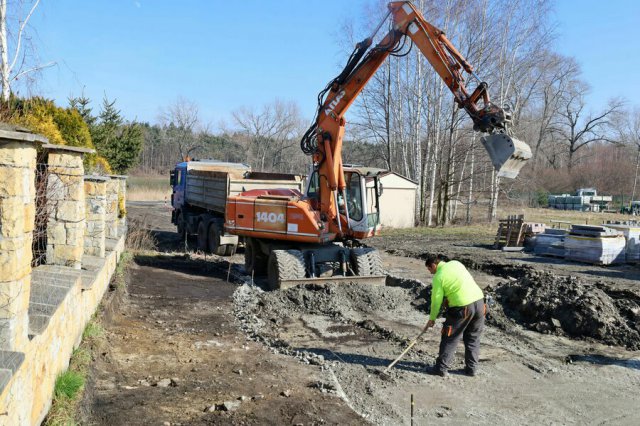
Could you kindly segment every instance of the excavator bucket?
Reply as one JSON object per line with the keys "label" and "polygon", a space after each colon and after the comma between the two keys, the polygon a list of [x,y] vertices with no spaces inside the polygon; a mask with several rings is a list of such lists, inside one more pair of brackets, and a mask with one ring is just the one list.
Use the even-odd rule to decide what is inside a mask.
{"label": "excavator bucket", "polygon": [[481,141],[489,155],[499,177],[504,177],[513,179],[517,176],[520,170],[532,156],[531,148],[524,142],[511,137],[504,133],[496,133],[491,135],[482,137]]}

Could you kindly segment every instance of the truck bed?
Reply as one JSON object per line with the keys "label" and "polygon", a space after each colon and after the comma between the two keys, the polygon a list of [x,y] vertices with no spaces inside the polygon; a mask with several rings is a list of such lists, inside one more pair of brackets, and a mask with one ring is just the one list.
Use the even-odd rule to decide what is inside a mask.
{"label": "truck bed", "polygon": [[261,178],[253,179],[250,172],[247,178],[235,176],[225,172],[194,170],[189,170],[186,187],[186,202],[194,206],[224,214],[226,206],[226,200],[229,195],[236,195],[242,192],[254,189],[263,189],[280,188],[295,189],[302,192],[302,177],[295,175],[260,173],[253,174]]}

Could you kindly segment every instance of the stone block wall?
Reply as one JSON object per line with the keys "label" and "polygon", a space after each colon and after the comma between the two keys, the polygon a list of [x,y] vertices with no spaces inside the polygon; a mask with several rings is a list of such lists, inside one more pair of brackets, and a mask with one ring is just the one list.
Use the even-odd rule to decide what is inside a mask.
{"label": "stone block wall", "polygon": [[112,239],[118,239],[118,227],[119,223],[118,212],[118,203],[119,183],[117,179],[110,179],[107,183],[107,192],[106,199],[107,203],[105,220],[106,232],[106,237]]}
{"label": "stone block wall", "polygon": [[0,197],[0,349],[8,351],[20,351],[27,345],[29,296],[32,253],[31,249],[35,214],[35,186],[36,146],[33,138],[22,133],[0,130]]}
{"label": "stone block wall", "polygon": [[[118,195],[121,186],[120,179],[109,185],[110,178],[84,178],[82,155],[92,150],[47,144],[46,138],[15,130],[8,130],[0,123],[0,425],[39,425],[50,409],[56,378],[67,368],[72,351],[80,342],[84,328],[97,308],[106,290],[124,246],[124,238],[115,234],[106,246],[107,219],[118,229]],[[32,268],[32,242],[35,235],[47,237],[45,263]],[[40,182],[46,182],[46,195],[36,194],[36,174]],[[36,206],[46,220],[35,230]],[[40,149],[47,164],[36,164],[36,153]],[[108,199],[113,201],[112,216],[108,217]]]}
{"label": "stone block wall", "polygon": [[84,179],[83,153],[75,150],[49,145],[44,146],[48,150],[47,171],[47,203],[51,203],[51,211],[47,225],[47,243],[46,264],[69,266],[80,270],[84,243],[85,219]]}
{"label": "stone block wall", "polygon": [[106,235],[105,222],[107,207],[107,186],[108,178],[97,176],[85,176],[84,181],[86,220],[86,226],[84,236],[84,254],[94,256],[105,257],[105,239]]}

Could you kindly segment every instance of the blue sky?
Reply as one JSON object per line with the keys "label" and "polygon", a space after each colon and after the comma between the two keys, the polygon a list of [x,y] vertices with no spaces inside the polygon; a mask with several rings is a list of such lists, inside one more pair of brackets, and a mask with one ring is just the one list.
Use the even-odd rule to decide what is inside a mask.
{"label": "blue sky", "polygon": [[[35,92],[65,105],[69,95],[79,95],[82,91],[93,100],[96,110],[105,92],[110,99],[117,98],[117,105],[128,119],[156,122],[160,107],[169,105],[180,95],[198,104],[203,121],[216,125],[222,120],[229,120],[230,112],[242,106],[259,106],[277,99],[297,101],[305,118],[312,119],[317,92],[338,72],[346,57],[338,42],[341,27],[346,17],[360,17],[369,0],[239,1],[97,0],[88,1],[44,0],[31,21],[40,62],[56,61],[57,65],[44,71]],[[636,32],[640,22],[640,2],[631,0],[587,1],[559,0],[556,7],[557,33],[556,48],[560,53],[576,57],[592,90],[590,101],[594,107],[603,106],[610,96],[624,96],[634,103],[640,94],[640,80],[634,77],[640,64]]]}

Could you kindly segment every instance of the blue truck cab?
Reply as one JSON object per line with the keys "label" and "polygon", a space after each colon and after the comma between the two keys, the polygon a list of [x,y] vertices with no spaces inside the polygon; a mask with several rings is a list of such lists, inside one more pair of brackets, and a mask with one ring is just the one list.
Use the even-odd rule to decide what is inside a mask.
{"label": "blue truck cab", "polygon": [[178,216],[185,206],[187,167],[187,162],[181,162],[176,165],[174,169],[170,173],[170,183],[172,187],[171,203],[173,208],[172,213],[172,224],[178,225]]}

